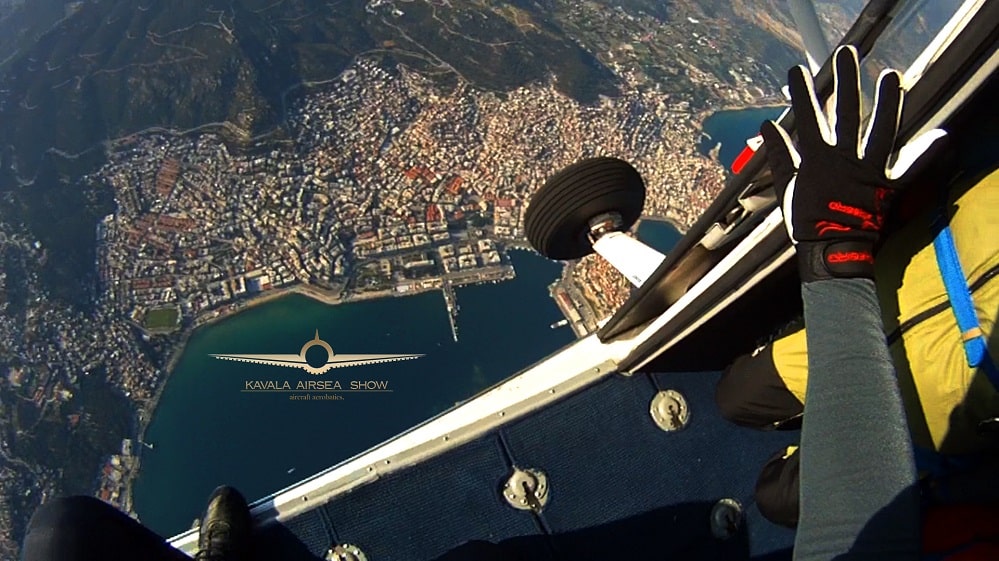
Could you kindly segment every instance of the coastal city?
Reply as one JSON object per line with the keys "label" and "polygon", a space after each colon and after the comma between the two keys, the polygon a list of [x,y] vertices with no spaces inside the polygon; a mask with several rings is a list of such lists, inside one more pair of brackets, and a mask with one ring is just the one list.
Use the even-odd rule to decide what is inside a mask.
{"label": "coastal city", "polygon": [[[695,116],[680,117],[678,103],[654,92],[631,94],[593,106],[582,106],[546,86],[523,87],[504,96],[476,91],[465,84],[443,94],[427,79],[402,67],[390,71],[361,58],[324,92],[305,98],[288,117],[295,141],[260,153],[234,153],[215,135],[184,137],[149,135],[123,141],[107,166],[93,179],[113,186],[120,204],[117,214],[107,216],[97,228],[100,295],[111,315],[129,318],[137,328],[166,332],[232,314],[259,296],[301,289],[332,302],[442,290],[454,315],[452,286],[509,278],[513,273],[504,251],[508,244],[523,243],[522,221],[529,195],[554,171],[579,159],[600,154],[626,158],[642,172],[649,191],[646,213],[688,224],[721,187],[725,174],[690,141],[700,137]],[[585,307],[591,326],[625,297],[616,275],[599,261],[590,260],[574,271],[574,308]],[[153,389],[130,374],[119,381],[123,389],[143,396]]]}
{"label": "coastal city", "polygon": [[[357,57],[338,77],[289,100],[283,134],[258,142],[233,143],[230,135],[210,130],[180,135],[156,130],[109,141],[108,162],[81,182],[112,189],[116,207],[94,229],[96,285],[90,312],[62,307],[37,295],[23,324],[0,313],[0,352],[15,357],[0,383],[0,416],[13,419],[0,438],[0,536],[21,536],[29,509],[56,493],[64,472],[20,464],[13,443],[28,434],[49,433],[49,439],[26,440],[30,446],[51,447],[85,433],[91,436],[93,464],[68,468],[92,474],[91,493],[132,513],[131,486],[139,470],[143,433],[167,379],[193,329],[294,291],[332,304],[437,291],[449,313],[452,337],[459,339],[461,286],[507,280],[517,275],[507,251],[527,247],[523,232],[523,216],[531,195],[556,171],[583,158],[604,155],[625,159],[639,170],[647,186],[645,216],[667,220],[681,229],[689,227],[722,187],[727,173],[715,157],[701,152],[702,122],[716,109],[781,103],[780,91],[750,77],[752,69],[723,78],[685,62],[685,79],[712,94],[708,100],[663,90],[628,62],[626,49],[610,65],[622,85],[622,94],[585,105],[560,92],[554,82],[530,84],[501,93],[461,81],[449,88],[401,64],[385,64],[377,57]],[[627,281],[603,260],[593,256],[565,265],[561,277],[552,279],[551,295],[577,336],[589,334],[631,294]],[[3,242],[18,249],[21,261],[4,263],[7,270],[47,260],[47,248],[28,237],[7,236]],[[27,274],[27,294],[44,294],[36,274]],[[17,543],[0,537],[0,559],[17,550]],[[120,433],[102,430],[109,418],[119,416]],[[80,407],[78,395],[107,407]],[[697,37],[694,46],[715,47],[709,39]],[[0,270],[0,289],[6,296],[5,272]],[[0,299],[0,312],[8,306],[8,297]]]}

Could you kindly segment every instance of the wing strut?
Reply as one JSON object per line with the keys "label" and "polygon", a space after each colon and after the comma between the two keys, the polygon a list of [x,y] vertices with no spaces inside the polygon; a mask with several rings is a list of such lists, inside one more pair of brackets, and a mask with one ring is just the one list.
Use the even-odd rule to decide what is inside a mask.
{"label": "wing strut", "polygon": [[818,73],[824,61],[830,57],[832,50],[822,30],[815,8],[813,0],[789,0],[790,11],[803,41],[805,49],[805,53],[811,73],[814,75]]}

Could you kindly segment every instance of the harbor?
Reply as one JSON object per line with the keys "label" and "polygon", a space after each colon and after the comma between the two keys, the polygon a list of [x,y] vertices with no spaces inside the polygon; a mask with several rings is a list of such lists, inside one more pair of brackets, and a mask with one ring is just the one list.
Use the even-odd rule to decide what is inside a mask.
{"label": "harbor", "polygon": [[[443,277],[434,289],[330,305],[301,294],[288,294],[215,322],[194,332],[172,375],[143,441],[156,444],[154,450],[143,448],[142,469],[135,486],[135,508],[143,523],[166,536],[187,529],[209,492],[222,481],[236,486],[248,496],[261,497],[377,444],[504,379],[575,339],[566,329],[551,330],[548,325],[561,317],[544,287],[559,275],[561,266],[529,252],[512,251],[509,264],[445,274],[455,298],[454,314],[461,313],[460,339],[455,343],[446,308],[441,305]],[[343,401],[297,402],[277,393],[246,394],[239,391],[244,379],[294,375],[268,366],[213,359],[213,353],[293,353],[314,336],[316,328],[338,353],[426,353],[418,360],[334,370],[325,376],[346,380],[359,378],[388,380],[394,391],[387,393],[352,393]],[[315,432],[307,427],[326,427],[334,437],[332,446],[315,446]],[[189,469],[192,458],[198,458],[199,470]]]}

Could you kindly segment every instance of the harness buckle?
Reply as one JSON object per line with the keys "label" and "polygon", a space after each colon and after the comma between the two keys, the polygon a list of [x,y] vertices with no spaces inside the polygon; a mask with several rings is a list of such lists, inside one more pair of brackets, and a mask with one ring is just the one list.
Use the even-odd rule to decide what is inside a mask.
{"label": "harness buckle", "polygon": [[980,327],[976,326],[962,332],[961,337],[963,342],[966,342],[977,339],[985,335]]}

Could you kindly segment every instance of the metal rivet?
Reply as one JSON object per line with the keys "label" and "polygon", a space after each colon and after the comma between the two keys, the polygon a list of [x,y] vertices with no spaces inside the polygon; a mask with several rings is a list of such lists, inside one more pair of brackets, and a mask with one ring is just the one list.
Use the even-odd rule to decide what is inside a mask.
{"label": "metal rivet", "polygon": [[539,470],[530,468],[522,469],[515,467],[512,474],[504,484],[502,494],[507,501],[509,505],[519,510],[528,510],[536,512],[540,512],[548,502],[549,496],[549,482],[546,474]]}
{"label": "metal rivet", "polygon": [[367,561],[367,555],[355,545],[351,544],[333,545],[326,553],[325,560],[330,561]]}
{"label": "metal rivet", "polygon": [[690,416],[689,407],[683,395],[673,389],[657,392],[650,404],[650,415],[657,426],[664,431],[671,432],[683,429],[689,422]]}
{"label": "metal rivet", "polygon": [[728,498],[724,498],[714,505],[710,517],[712,534],[715,538],[722,539],[729,539],[738,534],[743,524],[743,510],[741,504],[734,499]]}

